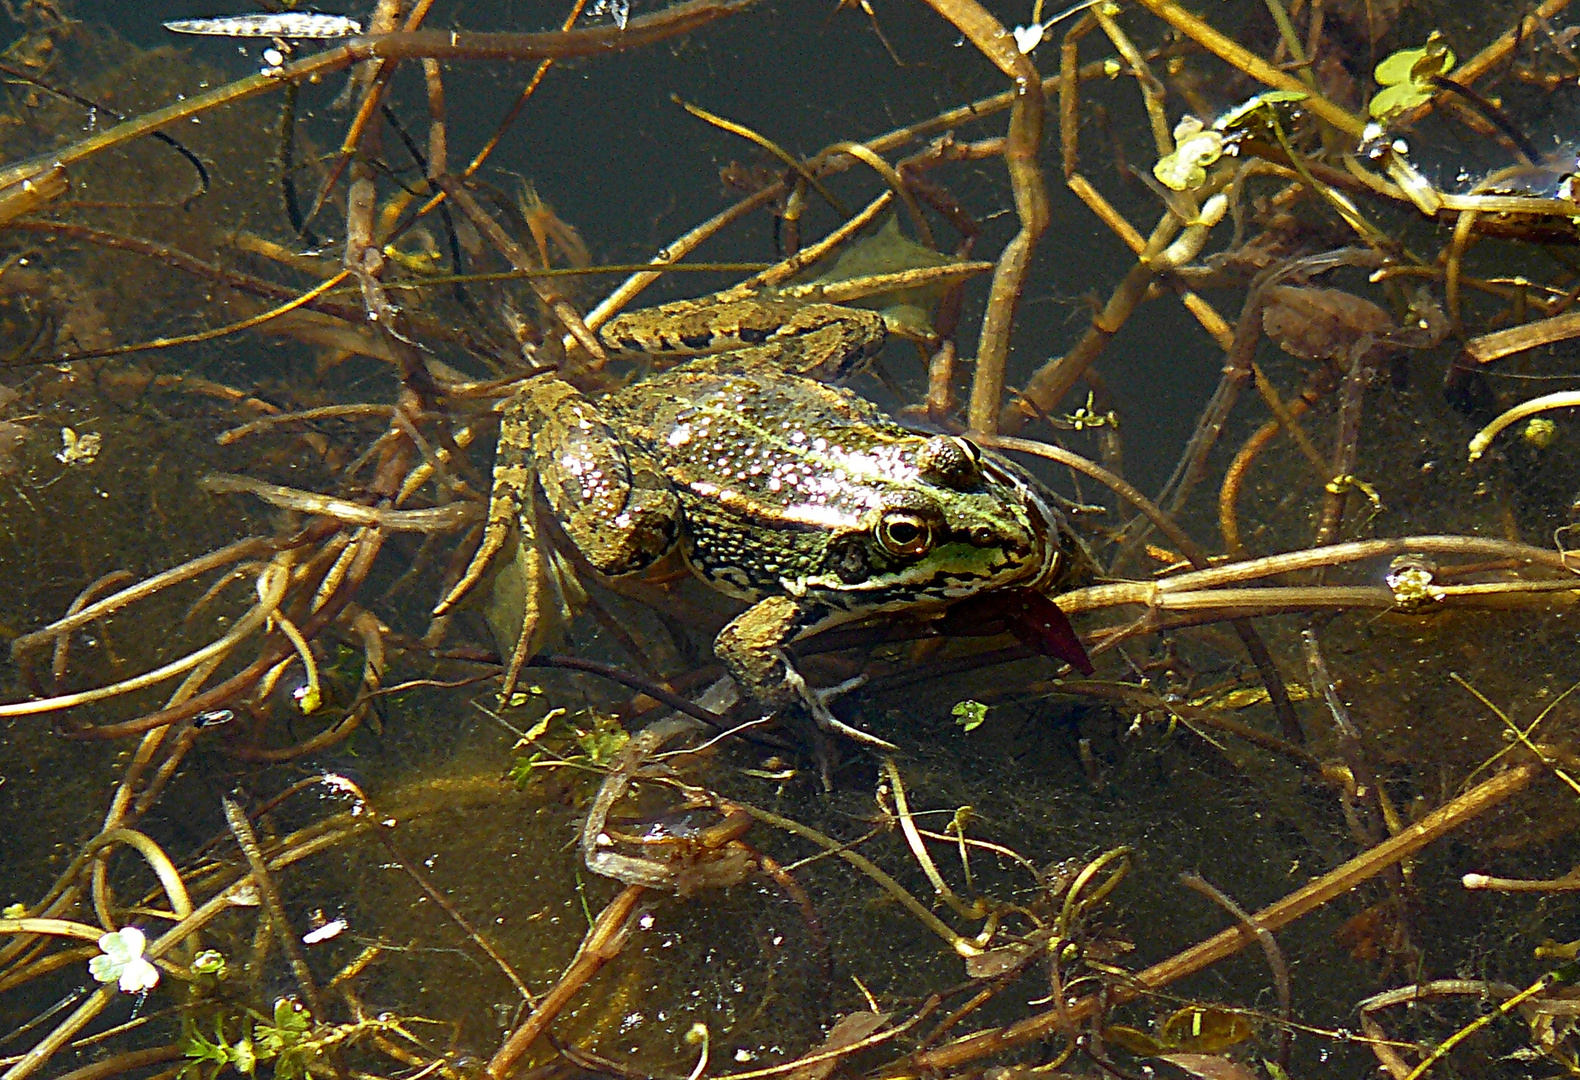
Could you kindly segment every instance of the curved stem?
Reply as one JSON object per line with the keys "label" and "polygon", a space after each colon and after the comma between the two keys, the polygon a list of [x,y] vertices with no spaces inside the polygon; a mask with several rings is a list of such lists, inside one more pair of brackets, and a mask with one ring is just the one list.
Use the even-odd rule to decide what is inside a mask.
{"label": "curved stem", "polygon": [[13,658],[62,634],[68,633],[174,584],[216,568],[277,550],[279,544],[273,538],[253,537],[238,541],[149,578],[102,600],[93,603],[32,633],[16,638],[11,645]]}
{"label": "curved stem", "polygon": [[137,850],[155,873],[177,917],[181,919],[187,918],[193,910],[190,898],[179,872],[162,848],[150,837],[138,830],[122,827],[108,830],[94,840],[91,847],[100,848],[115,844],[124,844]]}
{"label": "curved stem", "polygon": [[1051,220],[1048,197],[1038,157],[1042,139],[1045,100],[1040,77],[1030,57],[1021,51],[1013,36],[976,0],[925,0],[931,7],[958,28],[984,56],[1012,81],[1012,105],[1004,154],[1021,229],[1000,254],[977,347],[977,367],[968,410],[968,425],[974,432],[995,433],[998,429],[1010,335],[1033,249]]}
{"label": "curved stem", "polygon": [[[1099,993],[1003,1027],[985,1030],[943,1047],[914,1056],[908,1064],[919,1071],[943,1074],[968,1062],[1043,1038],[1060,1030],[1061,1024],[1083,1020],[1104,1009],[1159,989],[1238,952],[1257,940],[1256,932],[1238,924]],[[1491,809],[1526,788],[1542,771],[1542,766],[1527,764],[1509,770],[1446,804],[1403,831],[1252,915],[1252,926],[1271,932],[1283,928]]]}
{"label": "curved stem", "polygon": [[73,708],[154,686],[202,664],[211,657],[223,656],[262,625],[279,606],[290,580],[289,572],[282,566],[276,572],[267,574],[258,602],[222,637],[197,650],[158,668],[126,680],[85,691],[36,700],[0,705],[0,718],[34,715]]}

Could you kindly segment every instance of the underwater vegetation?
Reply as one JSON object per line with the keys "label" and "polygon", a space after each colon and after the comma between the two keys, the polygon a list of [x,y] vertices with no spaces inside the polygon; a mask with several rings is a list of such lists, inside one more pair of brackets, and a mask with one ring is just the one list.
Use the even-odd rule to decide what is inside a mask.
{"label": "underwater vegetation", "polygon": [[11,0],[0,81],[0,582],[0,1080],[28,1077],[1071,1077],[1580,1076],[1580,858],[1577,434],[1580,60],[1569,6],[1284,0],[1193,8],[1166,0],[1045,7],[978,0],[573,0],[565,9],[380,0],[374,10],[191,17]]}

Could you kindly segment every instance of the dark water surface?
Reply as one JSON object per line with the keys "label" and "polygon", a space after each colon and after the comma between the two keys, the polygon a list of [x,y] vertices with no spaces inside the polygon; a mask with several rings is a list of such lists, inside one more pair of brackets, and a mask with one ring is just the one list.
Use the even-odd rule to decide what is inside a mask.
{"label": "dark water surface", "polygon": [[[350,984],[369,1017],[388,1010],[464,1073],[484,1062],[524,1012],[520,992],[433,897],[436,892],[541,995],[619,886],[584,869],[574,841],[601,776],[585,753],[627,697],[612,683],[562,672],[528,672],[533,692],[508,718],[518,732],[549,716],[549,744],[574,765],[530,771],[516,735],[494,720],[490,682],[388,696],[350,741],[280,765],[250,760],[247,747],[296,743],[326,727],[291,704],[297,665],[280,688],[197,742],[139,826],[189,875],[199,904],[243,865],[220,808],[227,795],[253,808],[299,781],[332,771],[360,786],[385,828],[356,834],[276,877],[294,934],[339,918],[348,929],[305,953],[320,987],[371,944],[384,952]],[[998,900],[1016,932],[1057,919],[1059,874],[1125,845],[1134,869],[1080,928],[1086,976],[1140,969],[1232,924],[1231,916],[1177,880],[1196,872],[1254,912],[1364,849],[1336,779],[1251,743],[1174,721],[1164,712],[1050,689],[1053,662],[1038,658],[861,692],[847,701],[854,721],[894,743],[911,808],[937,834],[967,805],[970,835],[1001,847],[970,853],[971,885],[948,839],[929,848],[954,889]],[[0,419],[27,428],[12,452],[0,441],[0,641],[57,619],[85,587],[115,570],[141,579],[244,536],[270,536],[301,524],[247,496],[205,494],[196,481],[214,470],[327,492],[384,421],[340,421],[218,445],[214,436],[256,417],[222,388],[294,408],[396,399],[394,368],[370,358],[339,359],[306,336],[240,336],[106,362],[0,368]],[[783,0],[667,44],[554,69],[480,176],[496,205],[513,205],[525,182],[582,235],[595,263],[637,262],[729,203],[720,167],[765,160],[753,147],[686,114],[673,95],[763,132],[797,155],[877,134],[1002,90],[1006,81],[922,3],[874,3],[899,67],[855,6]],[[960,957],[863,874],[827,857],[793,870],[806,901],[767,874],[687,897],[650,892],[622,952],[564,1012],[553,1033],[635,1075],[686,1076],[698,1058],[687,1031],[708,1025],[711,1076],[780,1063],[805,1052],[867,997],[899,1018],[965,979]],[[1358,1001],[1386,988],[1448,977],[1527,985],[1549,967],[1532,949],[1576,937],[1573,895],[1465,894],[1462,873],[1550,879],[1571,870],[1580,793],[1547,778],[1506,807],[1281,933],[1301,1033],[1291,1076],[1359,1076],[1377,1061],[1356,1041]],[[1527,726],[1571,685],[1578,660],[1572,612],[1553,608],[1413,617],[1366,612],[1259,619],[1320,761],[1345,759],[1330,709],[1309,697],[1298,632],[1313,625],[1401,826],[1455,797],[1480,764],[1508,746],[1503,725],[1456,677]],[[1574,432],[1543,453],[1517,442],[1489,468],[1467,469],[1463,446],[1486,416],[1455,410],[1441,390],[1454,342],[1409,354],[1368,398],[1359,473],[1381,493],[1382,512],[1352,511],[1350,538],[1460,532],[1548,545],[1577,487]],[[236,249],[242,231],[293,246],[278,183],[278,100],[267,96],[170,129],[213,173],[213,192],[181,210],[192,169],[168,148],[144,139],[75,171],[67,219],[146,239],[303,289],[315,281]],[[64,352],[196,332],[258,313],[230,290],[141,256],[15,228],[0,232],[0,259],[26,258],[24,285],[0,287],[0,353],[20,349],[47,316]],[[0,901],[34,905],[100,827],[139,740],[82,741],[77,730],[160,708],[176,683],[51,718],[0,718]],[[1165,482],[1218,379],[1224,353],[1167,294],[1126,321],[1099,364],[1123,435],[1125,477],[1149,493]],[[256,71],[260,44],[168,36],[161,20],[229,13],[167,2],[72,6],[86,30],[49,76],[130,116]],[[1055,102],[1043,150],[1053,221],[1035,254],[1012,343],[1010,386],[1073,345],[1134,257],[1060,182]],[[213,574],[76,632],[59,689],[50,686],[50,648],[32,654],[33,686],[15,662],[0,659],[0,700],[89,688],[152,668],[214,639],[246,611],[258,563],[212,605],[193,610]],[[845,746],[828,794],[809,753],[737,740],[682,778],[851,842],[894,807],[875,757]],[[181,1012],[231,1024],[299,989],[255,908],[237,907],[204,936],[232,968],[217,990],[167,977],[140,1007],[147,1025],[108,1043],[64,1052],[40,1074],[51,1076],[136,1047],[192,1045]],[[1099,679],[1137,684],[1278,733],[1266,701],[1226,705],[1218,692],[1257,685],[1239,642],[1222,622],[1168,638],[1140,636],[1099,658]],[[356,600],[384,623],[393,663],[385,681],[459,676],[418,645],[460,534],[429,552],[410,534],[390,539]],[[1157,199],[1116,160],[1148,173],[1155,154],[1131,79],[1088,87],[1082,170],[1145,234],[1160,215]],[[1109,1018],[1137,1029],[1195,999],[1255,1013],[1255,1036],[1228,1053],[1253,1067],[1278,1053],[1277,1002],[1265,958],[1253,949]],[[1305,547],[1321,492],[1300,452],[1280,438],[1248,478],[1239,509],[1252,555]],[[476,152],[521,87],[526,65],[452,64],[444,70],[451,166]],[[610,612],[666,676],[704,667],[717,615],[661,614],[604,592]],[[55,1023],[4,1035],[84,986],[91,941],[79,956],[0,986],[0,1058],[21,1054]],[[40,155],[111,123],[13,85],[0,159]],[[992,260],[1018,228],[1002,161],[991,159],[936,174],[983,228],[974,256]],[[1216,553],[1218,478],[1268,412],[1248,389],[1182,522]],[[1554,1076],[1555,1064],[1520,1058],[1529,1030],[1509,1019],[1468,1044],[1453,1075]],[[428,27],[533,30],[557,26],[562,12],[539,2],[437,4]],[[119,920],[158,933],[166,901],[137,855],[120,849],[106,870]],[[302,90],[298,155],[334,153],[347,125],[343,74]],[[967,937],[983,927],[944,908],[896,828],[860,850]],[[1049,992],[1050,964],[1041,958],[947,1036],[1030,1016]],[[892,346],[859,389],[892,409],[921,400],[928,376],[914,350]],[[257,824],[265,843],[357,806],[322,783],[288,800]],[[361,640],[348,629],[317,641],[333,709],[345,712],[361,678]],[[1570,368],[1564,346],[1529,357],[1489,390],[1503,404],[1555,388]],[[700,259],[767,262],[776,258],[773,220],[759,213],[701,249]],[[1435,1043],[1483,1010],[1473,997],[1390,1018],[1392,1037]],[[1488,252],[1478,274],[1542,278],[1558,273],[1531,244]],[[561,651],[631,667],[617,636],[584,617]],[[421,144],[427,120],[415,64],[397,75],[389,104]],[[785,866],[814,855],[814,845],[759,823],[745,839]],[[1506,5],[1486,5],[1483,25],[1442,24],[1466,56],[1514,18]],[[1569,99],[1508,89],[1548,142]],[[1378,219],[1425,254],[1447,244],[1447,233],[1393,210]],[[733,277],[706,273],[663,282],[638,304],[722,289]],[[1308,368],[1264,342],[1258,360],[1290,397]],[[1216,107],[1239,99],[1242,88],[1203,60],[1200,98]],[[491,293],[478,305],[432,301],[441,320],[505,320]],[[1564,702],[1545,720],[1544,738],[1572,757],[1576,709]],[[891,644],[880,655],[898,670],[928,669],[977,645],[934,656]],[[838,197],[860,206],[882,186],[861,168],[830,181]],[[1226,28],[1248,19],[1255,48],[1271,51],[1269,30],[1235,5],[1206,6]],[[356,1067],[394,1076],[410,1069],[358,1037]],[[63,429],[101,437],[96,456],[63,462]],[[961,342],[970,355],[987,289],[968,288]],[[482,618],[464,611],[450,640],[490,647]],[[951,709],[973,699],[990,705],[984,726],[964,732]],[[333,207],[316,224],[337,262],[344,217]],[[827,685],[860,671],[860,651],[815,671]],[[420,178],[388,131],[384,151],[404,184]],[[1411,12],[1388,47],[1423,38],[1431,19]],[[1335,405],[1318,403],[1308,430],[1327,448]],[[1245,281],[1208,295],[1234,324]],[[1002,134],[1003,114],[956,131],[961,141]],[[1065,493],[1114,506],[1090,485],[1047,473]],[[1438,176],[1470,140],[1443,129]],[[447,344],[441,357],[475,379],[492,374]],[[1124,19],[1145,47],[1162,35],[1138,10]],[[1389,304],[1360,271],[1331,281]],[[1009,27],[1030,20],[1024,5],[986,4]],[[814,199],[805,232],[831,229],[835,215]],[[126,1020],[134,1007],[123,995],[90,1031]],[[1309,226],[1336,247],[1352,238],[1326,217]],[[1089,526],[1096,547],[1126,517],[1112,512]],[[570,287],[588,307],[618,278]],[[850,1075],[899,1056],[893,1046],[844,1067]],[[485,487],[490,448],[477,445],[470,483]],[[1063,432],[1065,446],[1096,456],[1095,435]],[[1027,1064],[1054,1056],[1056,1039],[1017,1051]],[[98,925],[90,897],[61,916]],[[542,1041],[526,1060],[550,1070],[556,1054]],[[1344,579],[1377,585],[1386,559]],[[334,1022],[349,1023],[354,1006],[330,993]],[[1057,41],[1036,53],[1044,73],[1057,66]],[[1158,564],[1131,560],[1123,575],[1142,579]],[[1095,34],[1080,59],[1109,55]],[[1207,250],[1229,246],[1227,222]]]}

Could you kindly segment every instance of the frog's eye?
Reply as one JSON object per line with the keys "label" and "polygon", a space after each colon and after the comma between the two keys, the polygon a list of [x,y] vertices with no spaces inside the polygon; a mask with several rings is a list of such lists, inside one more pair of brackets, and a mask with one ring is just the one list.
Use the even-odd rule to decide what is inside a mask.
{"label": "frog's eye", "polygon": [[923,555],[930,549],[932,542],[932,530],[928,519],[912,510],[894,509],[885,512],[876,527],[876,538],[881,548],[890,556],[912,558]]}
{"label": "frog's eye", "polygon": [[925,477],[958,490],[966,490],[979,484],[982,478],[980,449],[973,442],[958,436],[942,435],[929,438],[918,451],[917,462],[920,473]]}

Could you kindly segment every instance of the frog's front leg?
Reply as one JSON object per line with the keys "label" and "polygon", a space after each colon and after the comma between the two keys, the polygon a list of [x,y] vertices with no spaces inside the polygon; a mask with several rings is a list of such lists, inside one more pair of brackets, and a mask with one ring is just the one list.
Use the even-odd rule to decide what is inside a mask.
{"label": "frog's front leg", "polygon": [[798,703],[804,706],[821,728],[890,752],[897,749],[893,744],[839,721],[827,705],[832,692],[813,690],[797,670],[785,646],[806,624],[806,613],[792,597],[777,594],[761,600],[722,628],[715,641],[715,653],[747,696],[775,710]]}

